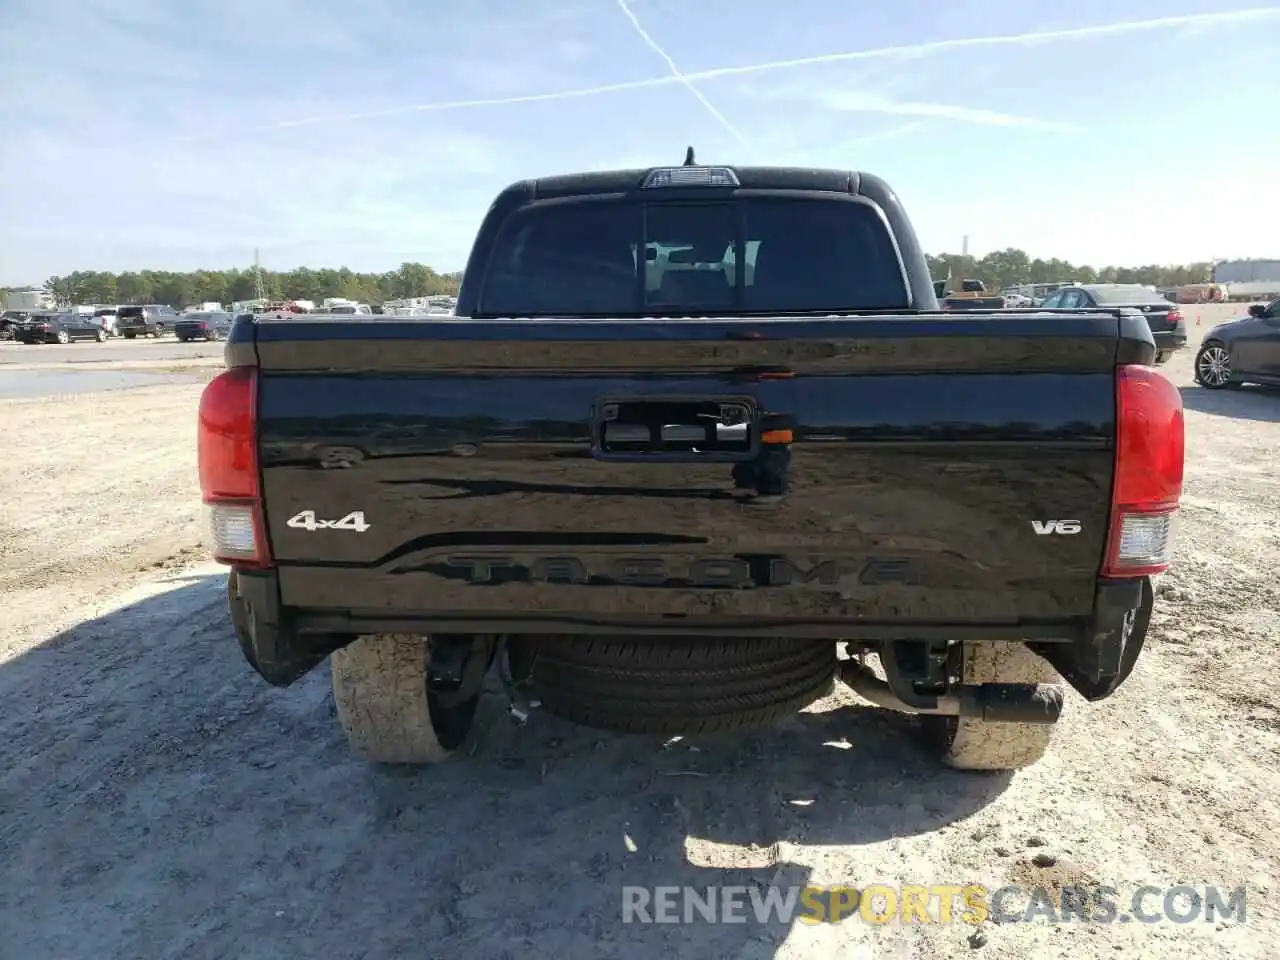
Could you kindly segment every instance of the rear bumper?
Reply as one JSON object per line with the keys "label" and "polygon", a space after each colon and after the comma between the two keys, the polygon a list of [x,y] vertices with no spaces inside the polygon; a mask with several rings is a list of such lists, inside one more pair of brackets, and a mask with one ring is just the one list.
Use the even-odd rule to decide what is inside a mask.
{"label": "rear bumper", "polygon": [[[1098,581],[1091,616],[1061,622],[955,623],[782,620],[769,621],[718,616],[649,619],[614,617],[540,618],[532,614],[505,617],[443,616],[387,610],[306,610],[282,606],[279,571],[236,570],[238,592],[245,609],[232,612],[240,644],[248,650],[256,644],[265,648],[253,658],[260,673],[274,685],[287,686],[357,635],[375,633],[539,635],[556,634],[661,637],[728,637],[779,636],[831,641],[884,641],[901,640],[1026,642],[1043,657],[1085,698],[1092,701],[1108,698],[1130,675],[1144,642],[1154,596],[1150,578]],[[284,665],[274,672],[260,665],[271,663]]]}
{"label": "rear bumper", "polygon": [[1158,353],[1168,354],[1185,347],[1188,339],[1185,327],[1180,327],[1172,330],[1153,332],[1153,337]]}

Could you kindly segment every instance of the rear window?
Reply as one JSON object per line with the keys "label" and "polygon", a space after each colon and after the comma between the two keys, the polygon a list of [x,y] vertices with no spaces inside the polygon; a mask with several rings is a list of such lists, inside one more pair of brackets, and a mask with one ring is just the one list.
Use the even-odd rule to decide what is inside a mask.
{"label": "rear window", "polygon": [[123,307],[119,309],[117,314],[118,318],[139,318],[143,316],[144,311],[144,307]]}
{"label": "rear window", "polygon": [[532,207],[505,223],[493,250],[477,316],[671,316],[726,313],[837,312],[866,309],[902,309],[909,305],[901,264],[888,230],[875,209],[864,203],[816,198],[745,198],[732,202],[640,204],[632,201],[584,201]]}
{"label": "rear window", "polygon": [[1135,305],[1158,304],[1168,303],[1158,292],[1140,287],[1092,288],[1090,291],[1096,301],[1101,305],[1119,305],[1130,304]]}

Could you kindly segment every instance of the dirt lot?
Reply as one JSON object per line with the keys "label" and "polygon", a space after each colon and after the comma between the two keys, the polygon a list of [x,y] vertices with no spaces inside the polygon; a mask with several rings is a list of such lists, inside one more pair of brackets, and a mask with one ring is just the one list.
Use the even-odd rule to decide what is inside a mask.
{"label": "dirt lot", "polygon": [[[943,771],[909,745],[906,720],[872,711],[843,691],[774,730],[734,739],[672,744],[604,736],[541,717],[517,729],[490,697],[474,756],[426,773],[382,773],[351,760],[337,727],[324,669],[284,692],[267,688],[241,663],[223,610],[221,574],[200,562],[202,550],[192,440],[199,383],[0,402],[6,456],[0,459],[0,703],[0,955],[17,958],[306,957],[841,958],[1051,957],[1274,958],[1280,931],[1271,897],[1280,891],[1280,598],[1275,518],[1280,515],[1280,397],[1254,391],[1215,395],[1187,387],[1189,466],[1177,569],[1165,579],[1148,649],[1134,677],[1112,700],[1090,707],[1073,694],[1050,756],[1030,771],[996,778]],[[1122,914],[1139,885],[1248,886],[1248,922],[937,925],[808,924],[622,925],[622,886],[819,883],[864,886],[872,882],[1116,886]],[[1190,385],[1190,350],[1166,368],[1178,383]]]}

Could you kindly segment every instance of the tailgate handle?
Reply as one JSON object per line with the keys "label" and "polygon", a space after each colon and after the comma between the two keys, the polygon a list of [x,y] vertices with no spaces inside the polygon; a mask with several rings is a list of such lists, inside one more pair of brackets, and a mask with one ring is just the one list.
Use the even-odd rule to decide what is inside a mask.
{"label": "tailgate handle", "polygon": [[750,459],[756,455],[759,440],[758,413],[750,399],[738,398],[608,398],[598,401],[593,412],[593,453],[599,459],[720,462]]}

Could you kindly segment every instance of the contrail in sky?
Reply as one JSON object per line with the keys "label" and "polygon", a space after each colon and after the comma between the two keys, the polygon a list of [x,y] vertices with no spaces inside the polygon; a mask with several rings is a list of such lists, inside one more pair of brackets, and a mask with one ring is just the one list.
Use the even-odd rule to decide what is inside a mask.
{"label": "contrail in sky", "polygon": [[955,49],[1008,46],[1019,47],[1043,43],[1190,27],[1209,27],[1280,19],[1280,7],[1262,7],[1244,10],[1166,17],[1066,29],[963,38],[828,54],[740,66],[709,69],[690,73],[679,73],[663,52],[674,73],[666,76],[552,92],[506,97],[418,103],[343,115],[334,115],[276,122],[248,128],[252,130],[271,130],[369,119],[423,112],[440,112],[493,106],[566,100],[678,84],[686,85],[712,113],[741,139],[741,135],[691,86],[691,82],[825,64],[897,57],[906,58],[920,57]]}
{"label": "contrail in sky", "polygon": [[644,28],[628,5],[627,0],[617,0],[619,6],[643,41],[649,48],[666,62],[672,77],[684,85],[689,91],[724,128],[741,143],[745,146],[750,146],[746,138],[706,97],[680,70],[674,61]]}

